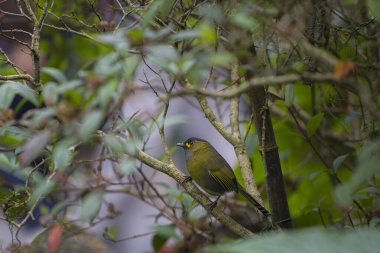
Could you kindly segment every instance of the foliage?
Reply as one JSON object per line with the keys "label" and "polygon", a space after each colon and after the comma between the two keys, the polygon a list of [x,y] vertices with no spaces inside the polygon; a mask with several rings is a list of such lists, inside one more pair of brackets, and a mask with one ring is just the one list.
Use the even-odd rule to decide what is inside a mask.
{"label": "foliage", "polygon": [[380,234],[378,230],[374,229],[365,229],[357,231],[350,230],[342,232],[334,231],[326,231],[325,229],[317,228],[311,229],[302,229],[298,231],[288,231],[284,233],[279,233],[269,236],[261,236],[257,238],[253,238],[248,240],[242,240],[231,243],[211,247],[205,252],[234,252],[238,253],[251,252],[253,248],[255,252],[262,253],[272,253],[281,251],[285,253],[290,252],[324,252],[329,253],[348,252],[372,252],[377,247]]}
{"label": "foliage", "polygon": [[[291,233],[270,233],[262,238],[221,246],[225,252],[243,252],[252,248],[268,252],[280,249],[295,252],[322,245],[331,252],[369,250],[377,242],[380,207],[379,172],[380,153],[379,124],[380,117],[379,48],[379,5],[377,1],[238,1],[129,1],[81,0],[68,3],[61,1],[24,1],[0,2],[0,22],[5,21],[0,28],[0,42],[6,41],[28,56],[29,68],[14,59],[8,48],[0,49],[1,66],[0,71],[0,201],[3,211],[1,218],[18,230],[41,213],[40,222],[52,228],[58,224],[75,221],[80,225],[91,227],[116,218],[122,211],[106,197],[119,192],[135,196],[157,210],[157,217],[166,217],[162,225],[158,219],[152,225],[152,249],[157,252],[169,245],[178,250],[199,250],[214,240],[218,243],[236,237],[227,233],[226,224],[209,224],[208,213],[198,208],[195,200],[198,195],[157,179],[157,171],[164,172],[181,184],[181,173],[173,162],[174,145],[184,124],[201,128],[187,115],[171,113],[177,99],[194,106],[233,147],[238,159],[235,172],[241,184],[252,181],[244,172],[253,166],[254,186],[261,190],[263,202],[267,205],[268,199],[265,189],[266,172],[257,131],[253,126],[250,105],[253,87],[265,87],[266,105],[263,112],[269,109],[280,157],[294,228],[318,226],[343,228],[343,233],[319,229],[302,230]],[[228,199],[224,213],[255,233],[264,229],[258,217],[247,219],[240,209],[241,204]],[[104,238],[117,243],[123,240],[118,227],[107,223]],[[155,146],[160,147],[153,162],[140,154],[150,153]],[[143,93],[141,108],[132,108],[129,103]],[[152,136],[159,136],[162,140],[158,145],[149,143]],[[154,109],[146,110],[142,104],[154,101]],[[334,246],[334,239],[343,242],[338,247]],[[17,25],[18,16],[23,18],[22,25]],[[18,181],[10,182],[9,175]],[[348,228],[359,229],[355,233]]]}

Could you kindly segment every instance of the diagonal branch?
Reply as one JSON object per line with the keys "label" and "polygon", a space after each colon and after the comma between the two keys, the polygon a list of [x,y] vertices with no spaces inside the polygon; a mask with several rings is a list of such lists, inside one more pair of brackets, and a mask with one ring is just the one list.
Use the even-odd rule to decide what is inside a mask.
{"label": "diagonal branch", "polygon": [[224,225],[230,230],[237,235],[244,238],[253,236],[254,234],[250,231],[242,226],[230,217],[224,214],[220,208],[216,207],[210,210],[212,203],[207,196],[198,189],[191,181],[186,181],[187,177],[173,164],[167,164],[160,161],[140,150],[135,153],[135,157],[143,163],[149,166],[154,169],[166,174],[177,181],[192,197],[214,216],[218,221]]}
{"label": "diagonal branch", "polygon": [[238,96],[251,90],[255,87],[262,87],[267,85],[271,86],[276,85],[280,85],[292,83],[299,81],[305,81],[328,82],[333,82],[343,87],[350,91],[354,92],[357,90],[354,86],[354,84],[351,80],[347,79],[341,79],[335,76],[333,73],[328,72],[326,73],[314,73],[292,74],[283,75],[277,76],[273,76],[255,77],[248,80],[247,82],[240,85],[231,87],[228,91],[211,90],[207,90],[198,88],[194,85],[189,84],[185,85],[185,89],[177,92],[170,95],[171,97],[175,97],[187,95],[201,95],[206,96],[226,98],[230,98]]}

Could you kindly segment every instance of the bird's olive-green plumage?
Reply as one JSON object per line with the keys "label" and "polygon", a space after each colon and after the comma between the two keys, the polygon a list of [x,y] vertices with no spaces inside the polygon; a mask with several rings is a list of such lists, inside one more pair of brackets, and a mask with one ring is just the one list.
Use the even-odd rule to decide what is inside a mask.
{"label": "bird's olive-green plumage", "polygon": [[218,153],[214,147],[206,141],[198,138],[193,137],[182,143],[176,145],[182,147],[185,151],[187,169],[192,179],[204,190],[211,195],[219,196],[227,192],[233,191],[241,193],[244,197],[260,210],[266,218],[270,213],[249,194],[244,189],[237,181],[232,169],[222,156]]}

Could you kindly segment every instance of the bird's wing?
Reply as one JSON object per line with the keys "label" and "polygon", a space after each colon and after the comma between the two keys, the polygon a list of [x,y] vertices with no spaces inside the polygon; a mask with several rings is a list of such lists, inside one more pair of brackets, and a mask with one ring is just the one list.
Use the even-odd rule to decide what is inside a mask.
{"label": "bird's wing", "polygon": [[232,191],[236,190],[236,180],[234,176],[232,177],[226,173],[221,169],[217,170],[208,170],[209,175],[217,182],[227,191]]}

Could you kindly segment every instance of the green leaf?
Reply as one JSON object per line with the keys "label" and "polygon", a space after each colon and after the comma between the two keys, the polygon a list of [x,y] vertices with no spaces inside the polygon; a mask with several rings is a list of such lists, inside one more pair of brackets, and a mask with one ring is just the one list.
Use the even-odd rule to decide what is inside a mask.
{"label": "green leaf", "polygon": [[14,133],[5,132],[7,133],[1,134],[0,135],[0,145],[3,146],[14,146],[18,145],[22,143],[25,137]]}
{"label": "green leaf", "polygon": [[155,0],[148,8],[144,15],[143,19],[141,23],[142,28],[144,29],[150,24],[154,21],[155,16],[159,14],[160,18],[165,18],[170,12],[172,9],[175,0]]}
{"label": "green leaf", "polygon": [[109,103],[115,94],[116,89],[118,85],[117,81],[114,79],[112,79],[112,80],[108,82],[99,89],[98,98],[100,104],[102,108],[105,108],[109,106]]}
{"label": "green leaf", "polygon": [[15,90],[10,87],[11,86],[7,84],[3,84],[1,85],[0,86],[0,108],[8,108],[11,104],[13,100],[16,93]]}
{"label": "green leaf", "polygon": [[169,239],[169,238],[163,236],[158,234],[155,234],[152,239],[152,244],[154,251],[155,252],[159,252],[161,249]]}
{"label": "green leaf", "polygon": [[[14,93],[18,94],[26,99],[32,103],[33,103],[36,107],[38,103],[37,98],[37,93],[32,89],[28,86],[24,84],[16,82],[7,82],[1,85],[2,86],[8,86],[13,92]],[[6,102],[10,102],[8,98]],[[11,91],[11,96],[13,96]]]}
{"label": "green leaf", "polygon": [[176,232],[176,227],[172,224],[168,224],[170,225],[156,225],[154,228],[155,233],[163,236],[169,238],[178,238],[178,236]]}
{"label": "green leaf", "polygon": [[179,114],[180,115],[175,115],[167,117],[165,120],[165,125],[166,127],[174,125],[183,124],[189,121],[189,117],[187,115],[183,115]]}
{"label": "green leaf", "polygon": [[231,65],[235,60],[235,56],[232,54],[228,52],[221,52],[208,57],[208,63],[213,66],[215,65],[218,66],[226,67],[230,67]]}
{"label": "green leaf", "polygon": [[105,234],[106,238],[110,238],[108,239],[115,241],[117,237],[118,233],[118,231],[116,227],[112,225],[105,227]]}
{"label": "green leaf", "polygon": [[95,66],[94,72],[98,75],[99,75],[107,77],[113,75],[120,70],[121,70],[122,66],[120,63],[119,58],[120,55],[116,52],[112,52],[104,56],[98,60]]}
{"label": "green leaf", "polygon": [[207,22],[203,22],[199,24],[197,28],[198,28],[199,33],[203,43],[215,43],[217,39],[217,34],[214,26],[211,24]]}
{"label": "green leaf", "polygon": [[80,137],[82,141],[87,141],[96,130],[99,129],[104,117],[103,113],[100,111],[93,111],[86,115],[81,125],[79,132]]}
{"label": "green leaf", "polygon": [[46,122],[50,121],[48,120],[54,117],[56,113],[56,110],[53,108],[42,108],[38,110],[36,110],[30,123],[30,129],[40,129],[46,126]]}
{"label": "green leaf", "polygon": [[43,89],[43,96],[44,100],[47,105],[54,105],[57,103],[58,99],[58,89],[56,84],[52,82],[50,82],[46,84]]}
{"label": "green leaf", "polygon": [[103,140],[106,146],[116,155],[120,155],[124,153],[126,149],[125,148],[126,145],[124,140],[118,136],[112,135],[109,134],[104,136]]}
{"label": "green leaf", "polygon": [[133,80],[134,74],[139,64],[140,60],[139,56],[133,55],[126,59],[126,67],[124,70],[124,78],[127,80]]}
{"label": "green leaf", "polygon": [[91,221],[97,216],[101,208],[103,200],[103,191],[95,191],[89,193],[84,197],[80,215],[80,219],[84,221],[90,222]]}
{"label": "green leaf", "polygon": [[47,74],[52,77],[57,81],[60,83],[68,82],[67,81],[67,79],[63,73],[58,69],[50,67],[43,67],[42,69],[41,67],[41,72]]}
{"label": "green leaf", "polygon": [[171,39],[173,40],[177,40],[181,41],[186,40],[192,40],[199,37],[200,35],[198,31],[196,30],[183,30],[181,31],[176,33],[170,36]]}
{"label": "green leaf", "polygon": [[231,17],[233,22],[237,25],[244,29],[250,30],[254,30],[258,27],[258,23],[254,17],[249,13],[246,13],[242,11],[239,12],[235,14],[237,15],[232,15]]}
{"label": "green leaf", "polygon": [[199,14],[203,16],[208,18],[217,23],[221,23],[225,17],[221,9],[218,5],[216,5],[205,3],[206,4],[202,4],[199,9]]}
{"label": "green leaf", "polygon": [[340,168],[342,164],[349,155],[350,154],[344,154],[346,155],[342,155],[336,158],[333,162],[333,169],[336,171]]}
{"label": "green leaf", "polygon": [[115,125],[114,130],[114,132],[118,132],[127,130],[133,133],[133,135],[141,139],[141,137],[143,137],[146,132],[145,128],[142,122],[134,118],[130,118],[126,120],[118,120]]}
{"label": "green leaf", "polygon": [[[9,200],[12,195],[12,194],[8,189],[0,188],[0,205],[2,205],[8,201],[6,200]],[[0,154],[0,159],[1,161],[1,156],[4,154]]]}
{"label": "green leaf", "polygon": [[179,73],[179,69],[176,63],[174,62],[172,62],[167,59],[157,56],[149,55],[148,57],[148,61],[156,65],[162,69],[166,71],[170,72],[174,74],[178,74]]}
{"label": "green leaf", "polygon": [[336,231],[319,228],[314,228],[310,229],[304,229],[296,231],[284,231],[281,233],[267,233],[266,235],[254,237],[250,239],[242,240],[238,240],[231,243],[222,244],[210,247],[206,249],[205,253],[225,253],[229,252],[238,253],[249,253],[253,252],[258,253],[299,253],[303,252],[314,253],[359,253],[373,253],[374,249],[378,248],[380,237],[380,231],[377,229],[360,229],[341,231]]}
{"label": "green leaf", "polygon": [[73,152],[69,149],[75,144],[75,140],[70,138],[71,139],[65,139],[61,141],[54,145],[53,151],[53,155],[54,167],[59,170],[61,171],[65,170],[68,165],[70,165],[71,161],[73,157]]}
{"label": "green leaf", "polygon": [[193,206],[194,199],[189,195],[190,194],[184,193],[182,192],[181,194],[177,196],[178,201],[179,201],[183,204],[184,208],[185,211],[189,212]]}
{"label": "green leaf", "polygon": [[80,86],[84,84],[82,80],[73,80],[65,83],[60,84],[57,88],[57,92],[60,94],[64,93],[68,91],[76,89]]}
{"label": "green leaf", "polygon": [[10,170],[14,168],[15,166],[11,163],[6,155],[2,153],[0,153],[0,167]]}
{"label": "green leaf", "polygon": [[380,1],[378,0],[367,0],[368,6],[369,9],[371,13],[377,20],[378,21],[380,21]]}
{"label": "green leaf", "polygon": [[49,194],[49,193],[54,186],[55,186],[55,182],[50,180],[46,180],[39,183],[35,189],[33,189],[32,194],[28,201],[28,207],[32,207],[37,201],[39,201]]}
{"label": "green leaf", "polygon": [[293,84],[288,84],[287,86],[286,84],[285,91],[285,101],[288,106],[288,107],[292,105],[294,101],[295,95],[295,89]]}
{"label": "green leaf", "polygon": [[39,208],[40,209],[40,213],[45,216],[48,215],[49,215],[50,211],[49,207],[47,205],[41,204]]}
{"label": "green leaf", "polygon": [[307,134],[310,138],[314,134],[320,125],[324,117],[324,113],[322,112],[320,112],[312,117],[307,123]]}
{"label": "green leaf", "polygon": [[124,159],[120,161],[120,171],[123,176],[129,175],[136,171],[136,161],[132,159],[129,159],[127,160]]}
{"label": "green leaf", "polygon": [[349,181],[344,183],[343,185],[340,185],[335,189],[334,194],[335,199],[340,205],[347,206],[351,204],[353,198],[354,193],[359,187],[363,182],[377,174],[380,174],[380,170],[378,169],[380,161],[380,157],[377,155],[380,150],[380,139],[376,139],[371,142],[365,145],[360,151],[358,155],[357,168],[353,173]]}

